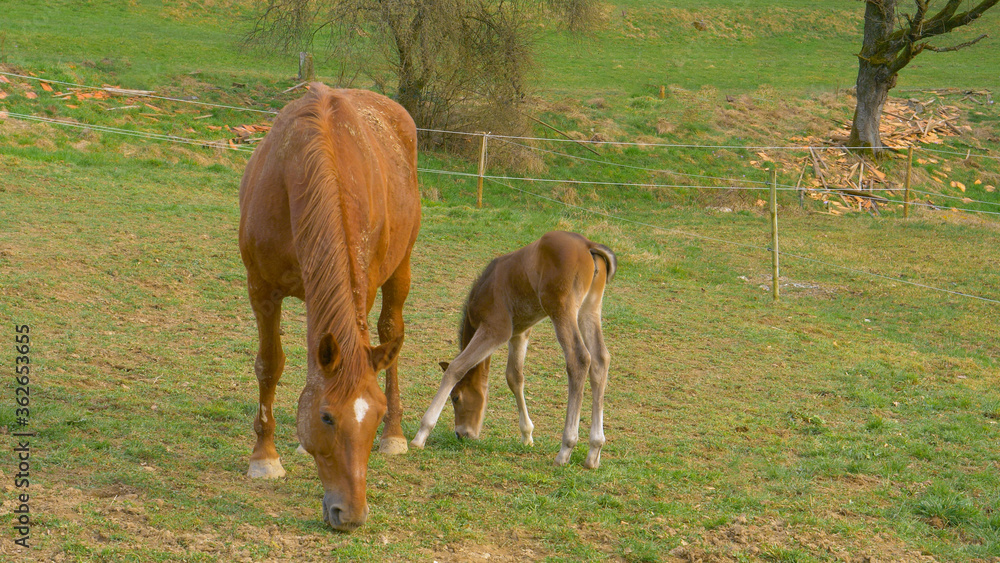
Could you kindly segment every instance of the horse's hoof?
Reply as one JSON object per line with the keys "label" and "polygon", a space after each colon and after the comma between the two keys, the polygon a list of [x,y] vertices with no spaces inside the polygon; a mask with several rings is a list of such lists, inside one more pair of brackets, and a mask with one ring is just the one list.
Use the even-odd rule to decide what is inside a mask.
{"label": "horse's hoof", "polygon": [[299,444],[295,451],[295,453],[308,455],[308,453],[306,449],[300,444]]}
{"label": "horse's hoof", "polygon": [[564,466],[569,462],[573,449],[571,448],[562,448],[555,458],[555,465],[560,466]]}
{"label": "horse's hoof", "polygon": [[408,450],[407,443],[405,438],[397,437],[383,437],[380,442],[379,452],[388,455],[397,455],[406,453]]}
{"label": "horse's hoof", "polygon": [[279,459],[261,459],[257,460],[251,460],[247,474],[251,478],[261,478],[276,479],[284,477],[286,473],[281,464]]}

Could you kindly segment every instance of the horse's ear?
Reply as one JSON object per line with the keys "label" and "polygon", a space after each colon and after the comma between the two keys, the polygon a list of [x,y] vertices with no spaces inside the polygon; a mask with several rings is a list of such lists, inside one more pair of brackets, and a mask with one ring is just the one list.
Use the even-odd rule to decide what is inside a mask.
{"label": "horse's ear", "polygon": [[397,358],[403,342],[404,336],[402,335],[371,350],[371,363],[374,370],[378,372],[391,365]]}
{"label": "horse's ear", "polygon": [[443,371],[447,371],[448,368],[450,364],[447,362],[441,361],[443,362],[439,362],[439,365]]}
{"label": "horse's ear", "polygon": [[336,371],[340,368],[342,362],[342,358],[339,346],[331,333],[326,333],[321,339],[316,353],[319,366],[323,369],[324,373],[330,374]]}

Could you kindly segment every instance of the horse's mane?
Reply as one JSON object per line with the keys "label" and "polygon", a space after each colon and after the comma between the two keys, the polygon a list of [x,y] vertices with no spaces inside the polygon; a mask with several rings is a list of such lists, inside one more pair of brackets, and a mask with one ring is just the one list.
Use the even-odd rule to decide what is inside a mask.
{"label": "horse's mane", "polygon": [[459,327],[458,337],[460,352],[465,348],[466,344],[472,337],[474,329],[469,318],[469,306],[475,293],[491,278],[499,259],[498,258],[491,261],[480,274],[477,279],[472,285],[465,301],[462,312],[462,316]]}
{"label": "horse's mane", "polygon": [[295,121],[306,124],[307,131],[299,131],[289,134],[304,134],[310,139],[306,147],[305,171],[307,180],[297,195],[304,199],[294,232],[295,244],[302,272],[307,312],[309,354],[314,353],[315,347],[325,332],[332,333],[341,351],[343,366],[341,377],[332,379],[327,390],[335,399],[345,397],[353,393],[366,370],[364,364],[370,361],[366,349],[367,333],[359,328],[359,322],[367,322],[357,309],[352,290],[357,266],[348,253],[354,242],[346,228],[344,182],[336,167],[338,147],[336,143],[338,125],[349,127],[356,122],[345,102],[326,89],[313,88],[314,95],[300,115],[305,118]]}

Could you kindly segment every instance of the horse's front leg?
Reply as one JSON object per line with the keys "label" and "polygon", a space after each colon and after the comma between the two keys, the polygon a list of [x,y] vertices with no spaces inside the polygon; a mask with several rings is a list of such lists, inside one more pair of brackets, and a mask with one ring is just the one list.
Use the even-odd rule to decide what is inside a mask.
{"label": "horse's front leg", "polygon": [[[382,287],[382,306],[378,323],[378,332],[380,343],[388,342],[404,333],[403,307],[408,294],[411,279],[409,258],[407,258],[388,281]],[[379,448],[380,452],[391,455],[404,453],[408,450],[406,440],[401,427],[402,407],[398,379],[398,359],[386,368],[385,385],[385,392],[387,400],[387,409],[384,419],[384,425]]]}
{"label": "horse's front leg", "polygon": [[280,339],[281,306],[284,295],[277,289],[265,284],[255,283],[252,279],[248,281],[251,305],[256,317],[259,336],[259,349],[255,364],[255,372],[259,389],[259,409],[254,421],[254,429],[257,436],[257,440],[250,458],[248,476],[254,478],[279,478],[285,475],[274,443],[275,421],[273,406],[276,386],[281,376],[285,361]]}
{"label": "horse's front leg", "polygon": [[506,376],[507,382],[514,395],[518,410],[518,422],[523,444],[529,446],[533,445],[533,424],[529,416],[524,395],[524,376],[523,371],[525,356],[529,341],[530,330],[523,333],[514,335],[509,342],[509,349]]}
{"label": "horse's front leg", "polygon": [[436,424],[451,392],[464,375],[472,368],[485,360],[504,342],[510,338],[510,328],[506,332],[486,329],[481,327],[463,351],[449,364],[442,377],[442,381],[436,394],[422,419],[420,428],[410,445],[422,449],[430,433]]}

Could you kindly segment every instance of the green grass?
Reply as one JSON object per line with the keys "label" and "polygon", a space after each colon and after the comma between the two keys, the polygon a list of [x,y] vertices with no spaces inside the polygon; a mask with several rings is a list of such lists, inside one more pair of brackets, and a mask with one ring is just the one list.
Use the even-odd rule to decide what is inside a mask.
{"label": "green grass", "polygon": [[[599,157],[574,144],[535,143],[564,154],[537,153],[527,167],[504,154],[502,141],[491,141],[491,173],[688,187],[662,188],[511,182],[520,192],[488,181],[483,209],[475,209],[474,180],[421,173],[424,203],[401,367],[406,433],[411,436],[441,377],[437,362],[456,355],[455,330],[466,289],[487,261],[556,228],[576,230],[617,250],[621,267],[605,298],[604,327],[613,362],[605,412],[607,441],[600,470],[583,470],[583,444],[566,467],[553,467],[565,409],[565,371],[551,327],[539,325],[527,358],[527,400],[536,427],[534,448],[520,445],[514,403],[503,382],[504,351],[494,357],[494,386],[481,441],[457,441],[447,410],[424,450],[389,458],[373,453],[369,474],[370,522],[352,535],[333,534],[319,518],[321,489],[312,460],[295,455],[295,404],[305,373],[304,305],[289,299],[285,309],[286,370],[276,401],[277,443],[289,478],[269,483],[245,479],[257,394],[252,368],[256,336],[237,245],[237,187],[247,154],[6,119],[0,120],[0,317],[9,339],[15,323],[32,326],[33,529],[31,558],[85,561],[378,560],[624,560],[719,559],[749,561],[911,560],[924,553],[941,560],[968,561],[1000,557],[997,375],[1000,363],[997,305],[898,281],[1000,299],[995,216],[917,208],[909,221],[891,206],[880,215],[829,215],[822,204],[781,192],[782,299],[770,300],[769,230],[762,192],[702,189],[721,176],[749,188],[768,178],[758,149],[598,147]],[[564,131],[662,143],[789,146],[797,136],[822,135],[850,116],[849,99],[835,91],[851,84],[861,5],[768,1],[791,16],[768,24],[758,3],[693,1],[673,9],[635,0],[617,4],[588,58],[575,37],[541,28],[538,115]],[[240,106],[281,107],[296,70],[281,57],[248,58],[233,49],[239,2],[6,3],[0,63],[72,82],[115,84]],[[229,139],[225,126],[265,122],[264,116],[160,101],[131,110],[110,110],[144,100],[52,100],[39,87],[16,82],[0,109],[201,139]],[[998,166],[988,159],[964,163],[966,143],[996,152],[1000,113],[957,96],[942,99],[961,106],[974,134],[946,139],[960,157],[920,152],[916,188],[984,201],[961,206],[996,211]],[[985,62],[997,47],[985,44],[955,58],[901,75],[902,85],[996,87],[996,77]],[[474,172],[475,163],[446,153],[423,152],[421,167]],[[770,150],[784,184],[795,185],[804,155]],[[0,386],[0,429],[17,432],[11,377]],[[966,193],[931,181],[934,169],[966,184]],[[0,545],[1,558],[21,557],[7,535]],[[901,179],[903,162],[883,165],[892,180]],[[9,484],[14,464],[0,456],[0,470]],[[707,19],[708,31],[695,31],[687,16]],[[725,101],[726,94],[749,97],[750,106]],[[0,369],[9,374],[10,348],[0,355]],[[626,164],[634,168],[611,167],[577,157]]]}

